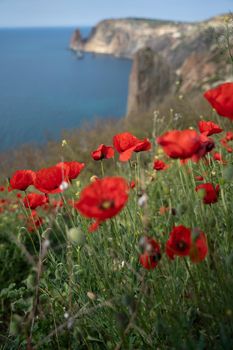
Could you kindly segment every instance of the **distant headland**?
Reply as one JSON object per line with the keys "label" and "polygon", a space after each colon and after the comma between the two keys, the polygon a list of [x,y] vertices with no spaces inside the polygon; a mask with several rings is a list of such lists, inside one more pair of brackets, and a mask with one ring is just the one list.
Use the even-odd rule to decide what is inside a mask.
{"label": "distant headland", "polygon": [[218,39],[224,31],[224,24],[228,15],[220,15],[202,22],[193,23],[157,20],[151,20],[138,18],[112,19],[103,20],[93,28],[88,39],[83,39],[79,28],[74,32],[70,42],[70,49],[80,52],[91,52],[97,54],[107,54],[119,57],[133,59],[133,65],[129,85],[128,108],[128,115],[138,112],[152,110],[166,95],[171,94],[179,89],[180,94],[191,92],[197,93],[219,82],[232,79],[232,70],[231,65],[227,58],[222,56],[222,52]]}

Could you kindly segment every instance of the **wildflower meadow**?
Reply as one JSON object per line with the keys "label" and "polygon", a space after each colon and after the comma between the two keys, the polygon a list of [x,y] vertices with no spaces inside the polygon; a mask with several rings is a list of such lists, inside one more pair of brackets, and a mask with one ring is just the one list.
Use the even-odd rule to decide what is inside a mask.
{"label": "wildflower meadow", "polygon": [[[1,263],[0,280],[1,287],[0,336],[1,349],[168,349],[233,349],[233,185],[233,134],[232,130],[233,112],[233,83],[224,83],[205,92],[203,96],[213,108],[211,115],[206,115],[196,122],[193,128],[161,130],[154,124],[153,137],[140,138],[127,131],[118,133],[113,137],[112,144],[104,145],[101,138],[89,155],[89,162],[95,162],[100,175],[86,173],[87,164],[73,151],[71,161],[64,160],[47,168],[35,169],[19,169],[10,176],[9,180],[2,180],[0,191],[0,259]],[[62,147],[69,149],[69,140],[63,140]]]}

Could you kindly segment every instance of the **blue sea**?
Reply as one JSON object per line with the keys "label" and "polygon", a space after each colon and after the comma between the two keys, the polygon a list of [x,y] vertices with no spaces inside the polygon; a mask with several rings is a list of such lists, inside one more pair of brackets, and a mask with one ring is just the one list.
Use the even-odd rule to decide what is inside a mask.
{"label": "blue sea", "polygon": [[[83,59],[77,59],[77,55],[68,49],[71,36],[75,28],[45,28],[41,29],[0,29],[0,151],[17,147],[26,143],[42,143],[50,139],[59,139],[63,130],[67,130],[81,126],[85,122],[101,117],[112,118],[118,118],[124,115],[126,111],[128,88],[128,81],[131,68],[131,61],[124,59],[117,59],[110,56],[86,54]],[[88,36],[91,28],[82,28],[83,35]]]}

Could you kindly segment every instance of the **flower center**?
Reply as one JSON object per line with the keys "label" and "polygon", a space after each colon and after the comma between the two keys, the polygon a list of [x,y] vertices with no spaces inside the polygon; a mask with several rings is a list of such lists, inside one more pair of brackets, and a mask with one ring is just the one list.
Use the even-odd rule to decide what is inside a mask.
{"label": "flower center", "polygon": [[176,243],[176,246],[177,250],[182,251],[183,251],[187,248],[187,244],[183,241],[180,241]]}
{"label": "flower center", "polygon": [[207,152],[211,151],[214,147],[214,143],[212,142],[208,142],[206,146],[206,150]]}
{"label": "flower center", "polygon": [[100,205],[100,209],[105,210],[109,209],[114,207],[114,201],[112,200],[104,200]]}
{"label": "flower center", "polygon": [[156,252],[152,257],[151,255],[151,260],[156,263],[156,262],[160,261],[161,257],[161,256],[160,252]]}

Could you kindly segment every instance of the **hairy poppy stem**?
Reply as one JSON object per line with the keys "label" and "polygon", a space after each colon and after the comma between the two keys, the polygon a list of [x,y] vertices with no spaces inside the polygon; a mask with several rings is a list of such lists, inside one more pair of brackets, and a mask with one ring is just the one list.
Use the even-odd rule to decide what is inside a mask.
{"label": "hairy poppy stem", "polygon": [[103,160],[100,161],[101,165],[101,169],[102,177],[104,177],[104,169]]}
{"label": "hairy poppy stem", "polygon": [[183,259],[187,270],[190,277],[192,281],[193,286],[195,291],[195,298],[197,303],[200,304],[199,301],[199,297],[198,290],[195,280],[188,264],[186,259],[185,258]]}

